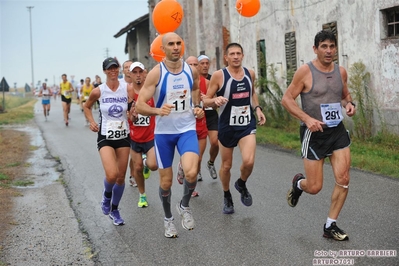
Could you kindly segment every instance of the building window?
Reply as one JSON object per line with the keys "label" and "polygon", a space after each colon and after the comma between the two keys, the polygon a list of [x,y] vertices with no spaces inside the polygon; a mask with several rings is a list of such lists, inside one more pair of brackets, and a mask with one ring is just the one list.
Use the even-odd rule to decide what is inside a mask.
{"label": "building window", "polygon": [[291,82],[294,74],[297,69],[297,62],[296,43],[295,32],[290,32],[285,34],[285,49],[286,57],[287,75],[286,80],[287,78],[287,85],[288,87]]}
{"label": "building window", "polygon": [[383,34],[383,38],[399,38],[399,6],[398,6],[391,8],[383,10],[382,9],[383,19],[383,26],[386,32],[387,33]]}
{"label": "building window", "polygon": [[338,42],[337,24],[336,20],[335,22],[331,22],[329,23],[323,24],[322,29],[325,30],[331,30],[334,34],[336,38],[337,44],[336,49],[336,53],[333,58],[333,61],[337,64],[339,64],[338,51],[339,51]]}
{"label": "building window", "polygon": [[258,77],[261,78],[261,77],[266,78],[267,74],[266,57],[265,45],[265,41],[263,38],[262,40],[258,40],[256,44],[257,50],[258,71]]}

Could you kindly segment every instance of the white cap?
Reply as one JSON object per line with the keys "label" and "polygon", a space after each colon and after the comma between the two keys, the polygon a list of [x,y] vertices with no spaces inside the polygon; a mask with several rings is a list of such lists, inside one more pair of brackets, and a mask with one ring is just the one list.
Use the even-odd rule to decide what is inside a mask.
{"label": "white cap", "polygon": [[143,70],[145,70],[145,66],[140,62],[135,62],[131,64],[129,70],[129,71],[133,71],[134,69],[134,68],[138,67],[142,69]]}
{"label": "white cap", "polygon": [[209,61],[210,60],[208,56],[204,55],[200,55],[198,58],[198,62],[199,62],[204,59],[207,59]]}

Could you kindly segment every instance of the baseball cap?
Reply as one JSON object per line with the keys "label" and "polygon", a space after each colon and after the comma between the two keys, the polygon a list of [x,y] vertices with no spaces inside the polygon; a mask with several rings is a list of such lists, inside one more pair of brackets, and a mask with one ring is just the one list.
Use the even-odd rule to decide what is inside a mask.
{"label": "baseball cap", "polygon": [[198,62],[199,62],[204,59],[210,60],[208,56],[204,55],[200,55],[199,57],[198,55]]}
{"label": "baseball cap", "polygon": [[134,68],[138,67],[142,69],[143,70],[145,70],[145,66],[140,62],[135,62],[131,64],[129,70],[129,71],[133,71],[134,69]]}
{"label": "baseball cap", "polygon": [[110,68],[111,66],[116,65],[118,67],[120,66],[118,62],[115,58],[109,57],[110,58],[106,58],[103,62],[103,70],[106,70]]}

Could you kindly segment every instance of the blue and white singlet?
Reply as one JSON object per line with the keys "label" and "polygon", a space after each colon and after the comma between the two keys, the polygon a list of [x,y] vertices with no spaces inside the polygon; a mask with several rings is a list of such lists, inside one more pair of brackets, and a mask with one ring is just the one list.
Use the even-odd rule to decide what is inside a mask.
{"label": "blue and white singlet", "polygon": [[191,93],[193,86],[193,78],[191,68],[187,63],[183,62],[183,68],[181,72],[177,74],[170,73],[162,61],[160,64],[160,77],[154,96],[154,101],[157,108],[161,108],[164,103],[173,104],[175,107],[168,116],[156,116],[156,121],[155,134],[176,134],[186,132],[190,130],[196,130],[196,120],[193,113]]}

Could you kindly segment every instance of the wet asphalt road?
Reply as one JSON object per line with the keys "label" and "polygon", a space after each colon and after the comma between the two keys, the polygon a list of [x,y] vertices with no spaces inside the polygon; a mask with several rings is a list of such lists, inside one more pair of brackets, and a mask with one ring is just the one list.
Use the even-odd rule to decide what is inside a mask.
{"label": "wet asphalt road", "polygon": [[[197,227],[192,231],[187,231],[182,228],[175,206],[182,196],[182,187],[175,181],[172,188],[172,211],[179,234],[177,239],[164,238],[163,221],[163,212],[158,194],[158,173],[154,171],[146,182],[146,191],[149,204],[148,208],[141,209],[137,207],[138,189],[127,185],[120,205],[121,213],[127,225],[117,227],[113,225],[110,219],[101,212],[100,205],[104,173],[96,147],[96,134],[90,131],[84,124],[84,116],[77,104],[72,105],[70,126],[66,127],[63,121],[60,99],[52,100],[52,107],[48,121],[44,121],[39,100],[36,106],[36,121],[43,134],[48,148],[52,156],[60,158],[64,168],[64,177],[68,192],[72,198],[71,204],[84,230],[88,235],[96,255],[95,260],[97,265],[321,265],[320,263],[335,265],[340,261],[344,265],[399,265],[399,259],[397,253],[399,249],[399,219],[398,204],[399,181],[389,178],[356,170],[351,171],[350,191],[346,203],[337,224],[349,234],[350,241],[339,242],[322,238],[323,227],[329,208],[331,192],[334,185],[333,175],[330,167],[326,164],[323,190],[317,195],[303,194],[296,208],[289,207],[285,198],[294,174],[303,171],[302,161],[298,155],[261,146],[257,146],[255,167],[247,186],[253,197],[254,203],[250,208],[241,205],[239,193],[235,190],[233,185],[239,174],[240,156],[238,147],[235,152],[232,172],[231,189],[235,206],[235,213],[231,215],[222,214],[223,194],[219,179],[215,180],[211,179],[204,163],[202,167],[203,181],[196,186],[200,196],[190,201]],[[332,253],[352,249],[352,256],[337,257],[333,261]],[[374,250],[382,251],[389,250],[391,257],[372,257]],[[176,152],[174,162],[174,173],[179,158]],[[216,162],[217,170],[220,165],[220,157]],[[206,150],[204,161],[209,158]],[[97,117],[99,111],[93,111]],[[127,183],[129,174],[125,176]]]}

